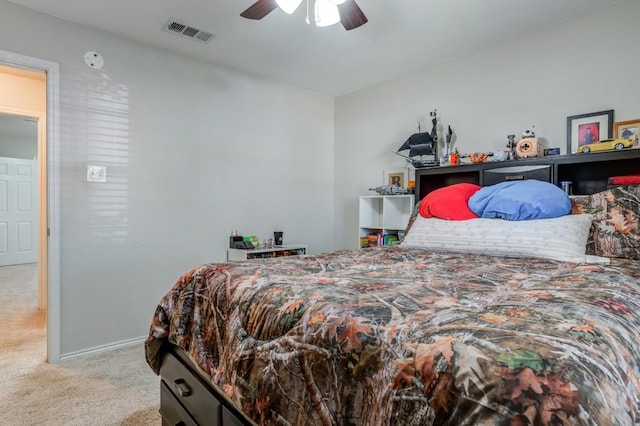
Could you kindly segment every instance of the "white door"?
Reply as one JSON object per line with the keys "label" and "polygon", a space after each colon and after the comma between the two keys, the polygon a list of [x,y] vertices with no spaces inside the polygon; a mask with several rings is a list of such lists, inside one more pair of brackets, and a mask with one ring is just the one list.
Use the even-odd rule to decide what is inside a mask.
{"label": "white door", "polygon": [[30,160],[0,157],[0,266],[28,263],[34,263],[38,261],[37,216],[37,160]]}

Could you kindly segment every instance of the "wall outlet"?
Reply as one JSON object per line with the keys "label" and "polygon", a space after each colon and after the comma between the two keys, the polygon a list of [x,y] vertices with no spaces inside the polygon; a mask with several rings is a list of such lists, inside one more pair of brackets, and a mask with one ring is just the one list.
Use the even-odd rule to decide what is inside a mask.
{"label": "wall outlet", "polygon": [[87,182],[106,182],[106,166],[87,165]]}

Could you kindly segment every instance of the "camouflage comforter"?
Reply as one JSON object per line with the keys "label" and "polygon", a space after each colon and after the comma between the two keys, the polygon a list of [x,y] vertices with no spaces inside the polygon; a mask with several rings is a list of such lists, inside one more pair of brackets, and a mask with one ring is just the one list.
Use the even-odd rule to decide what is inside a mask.
{"label": "camouflage comforter", "polygon": [[203,265],[184,274],[160,302],[155,313],[146,344],[147,361],[157,372],[161,345],[164,339],[181,346],[242,411],[258,424],[327,425],[629,425],[639,423],[640,366],[640,261],[613,259],[610,265],[580,265],[552,261],[515,259],[435,253],[388,247],[257,261]]}

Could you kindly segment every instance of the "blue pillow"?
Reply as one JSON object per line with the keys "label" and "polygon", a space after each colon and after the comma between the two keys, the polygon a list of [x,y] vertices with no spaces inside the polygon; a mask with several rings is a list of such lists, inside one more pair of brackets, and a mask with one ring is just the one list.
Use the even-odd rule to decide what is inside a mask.
{"label": "blue pillow", "polygon": [[547,182],[532,179],[528,180],[504,182],[482,188],[471,196],[468,203],[469,209],[482,218],[499,218],[509,220],[523,220],[553,218],[569,214],[571,210],[571,202],[567,194],[557,186]]}

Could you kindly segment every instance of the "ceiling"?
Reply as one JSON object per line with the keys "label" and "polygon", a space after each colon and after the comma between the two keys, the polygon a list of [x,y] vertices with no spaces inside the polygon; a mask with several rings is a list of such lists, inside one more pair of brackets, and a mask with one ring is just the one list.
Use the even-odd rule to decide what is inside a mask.
{"label": "ceiling", "polygon": [[[356,0],[369,20],[368,24],[347,32],[340,24],[322,28],[306,24],[306,0],[292,16],[277,9],[260,21],[247,20],[238,15],[255,1],[253,0],[11,0],[15,3],[54,16],[121,35],[134,40],[332,96],[337,96],[401,77],[482,49],[501,44],[617,2],[618,0]],[[206,44],[160,30],[172,18],[213,34],[215,38]],[[108,70],[108,56],[105,61]]]}

